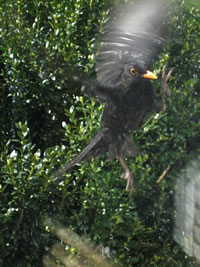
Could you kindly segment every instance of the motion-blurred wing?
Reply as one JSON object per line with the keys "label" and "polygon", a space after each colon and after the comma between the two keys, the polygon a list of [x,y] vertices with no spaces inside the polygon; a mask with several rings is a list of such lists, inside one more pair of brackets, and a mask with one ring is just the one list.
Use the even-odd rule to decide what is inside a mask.
{"label": "motion-blurred wing", "polygon": [[102,85],[109,87],[120,86],[120,78],[124,67],[127,63],[132,64],[135,60],[144,61],[148,68],[164,43],[163,35],[164,17],[163,13],[164,7],[163,1],[161,0],[153,1],[149,0],[147,1],[140,1],[140,3],[129,4],[127,10],[125,10],[120,19],[111,23],[107,28],[106,32],[102,39],[103,45],[97,57],[96,69],[98,82]]}

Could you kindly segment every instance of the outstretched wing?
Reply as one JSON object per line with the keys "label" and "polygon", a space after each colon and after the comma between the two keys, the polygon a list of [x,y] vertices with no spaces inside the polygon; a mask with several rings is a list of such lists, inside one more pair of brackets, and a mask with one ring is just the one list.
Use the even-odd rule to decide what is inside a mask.
{"label": "outstretched wing", "polygon": [[126,63],[132,64],[135,61],[144,61],[148,68],[164,43],[163,35],[164,23],[164,5],[162,0],[149,0],[147,1],[142,1],[129,5],[125,11],[121,14],[121,18],[113,22],[107,26],[106,32],[102,38],[103,45],[97,57],[96,69],[98,84],[108,87],[114,87],[120,83],[121,74]]}

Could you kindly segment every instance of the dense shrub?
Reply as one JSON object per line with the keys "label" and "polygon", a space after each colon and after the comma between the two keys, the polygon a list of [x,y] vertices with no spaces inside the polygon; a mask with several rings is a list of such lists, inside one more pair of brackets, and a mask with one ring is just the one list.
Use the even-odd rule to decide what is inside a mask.
{"label": "dense shrub", "polygon": [[[151,116],[140,131],[134,134],[133,138],[141,149],[141,154],[128,161],[135,178],[136,193],[131,197],[124,191],[125,183],[120,177],[121,169],[117,161],[110,162],[105,160],[106,156],[75,167],[71,174],[65,174],[65,181],[56,186],[53,182],[55,171],[75,156],[89,141],[91,137],[97,130],[103,106],[81,95],[80,89],[69,85],[70,74],[74,69],[94,75],[94,66],[96,41],[104,23],[120,1],[77,1],[13,1],[9,0],[1,3],[0,10],[3,16],[0,20],[1,39],[0,62],[1,73],[0,82],[1,138],[0,142],[1,150],[1,176],[0,189],[1,193],[0,212],[0,247],[1,253],[0,264],[4,266],[28,266],[41,266],[43,256],[57,239],[47,231],[42,223],[45,217],[53,217],[80,235],[85,234],[94,242],[110,249],[116,262],[125,266],[187,266],[191,266],[190,261],[173,240],[174,210],[173,202],[174,186],[177,174],[194,152],[199,152],[199,117],[200,113],[199,74],[199,9],[180,7],[176,3],[171,13],[169,25],[171,33],[169,43],[155,64],[155,69],[159,74],[163,64],[167,63],[168,68],[175,67],[174,74],[170,81],[171,96],[167,100],[167,113]],[[160,86],[158,80],[155,84],[157,91],[157,96],[160,100]]]}

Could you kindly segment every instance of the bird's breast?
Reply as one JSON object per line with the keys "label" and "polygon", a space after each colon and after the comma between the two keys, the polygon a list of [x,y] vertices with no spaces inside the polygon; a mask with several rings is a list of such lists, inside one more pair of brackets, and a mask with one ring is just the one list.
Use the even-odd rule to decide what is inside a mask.
{"label": "bird's breast", "polygon": [[114,137],[117,135],[123,136],[129,134],[129,135],[134,131],[141,127],[145,117],[151,109],[154,100],[153,93],[150,87],[148,91],[146,88],[140,88],[140,91],[135,91],[134,89],[126,94],[120,96],[117,100],[111,101],[106,104],[102,118],[102,127],[108,129],[109,134]]}

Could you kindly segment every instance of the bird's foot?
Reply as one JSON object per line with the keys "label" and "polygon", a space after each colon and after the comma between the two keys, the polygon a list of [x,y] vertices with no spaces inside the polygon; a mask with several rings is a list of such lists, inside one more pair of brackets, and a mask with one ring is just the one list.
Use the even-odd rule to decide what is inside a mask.
{"label": "bird's foot", "polygon": [[127,180],[126,191],[130,191],[132,193],[134,189],[134,180],[132,175],[129,169],[127,170],[119,177]]}
{"label": "bird's foot", "polygon": [[162,91],[162,112],[165,112],[166,110],[165,95],[166,90],[168,89],[168,94],[170,90],[169,89],[167,86],[167,83],[171,75],[174,68],[171,68],[169,72],[167,74],[166,71],[166,65],[164,65],[162,69],[162,81],[161,85]]}
{"label": "bird's foot", "polygon": [[122,157],[120,156],[118,156],[118,160],[120,161],[121,165],[123,168],[125,172],[121,175],[121,179],[122,178],[127,180],[126,191],[130,191],[131,195],[133,193],[134,189],[134,182],[133,177],[126,163]]}

